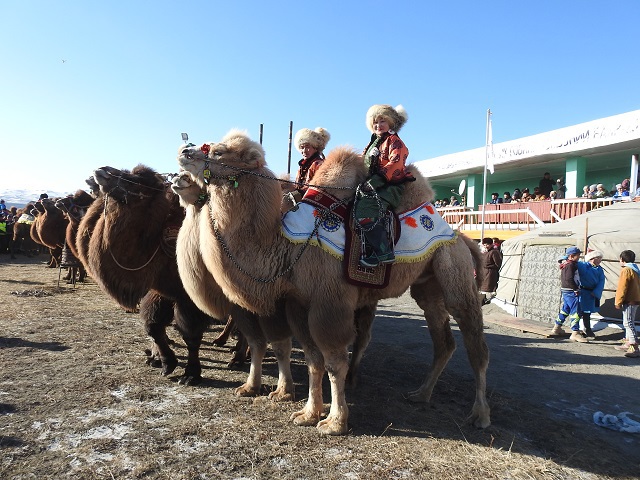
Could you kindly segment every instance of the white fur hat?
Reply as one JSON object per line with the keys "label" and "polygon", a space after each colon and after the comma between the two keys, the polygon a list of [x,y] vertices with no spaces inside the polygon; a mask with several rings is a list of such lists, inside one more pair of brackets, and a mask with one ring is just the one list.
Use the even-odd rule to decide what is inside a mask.
{"label": "white fur hat", "polygon": [[603,253],[601,251],[595,250],[591,250],[593,251],[589,251],[585,256],[585,261],[587,261],[587,262],[594,258],[601,258],[603,257]]}
{"label": "white fur hat", "polygon": [[304,128],[298,131],[295,136],[294,143],[297,149],[301,152],[301,145],[307,143],[318,150],[318,152],[322,152],[330,139],[330,135],[328,131],[318,126],[315,130]]}
{"label": "white fur hat", "polygon": [[389,105],[374,105],[367,110],[366,119],[366,124],[368,129],[374,134],[373,124],[375,119],[379,117],[383,117],[388,120],[391,129],[398,133],[408,119],[408,114],[402,105],[399,105],[394,108]]}

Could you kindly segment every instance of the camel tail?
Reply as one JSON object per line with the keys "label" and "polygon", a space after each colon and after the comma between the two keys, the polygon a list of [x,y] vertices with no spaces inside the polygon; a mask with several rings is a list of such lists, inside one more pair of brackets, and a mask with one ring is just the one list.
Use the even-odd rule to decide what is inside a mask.
{"label": "camel tail", "polygon": [[466,244],[470,251],[471,255],[473,259],[475,271],[476,273],[475,277],[476,285],[479,288],[483,281],[485,273],[483,263],[483,257],[477,243],[472,239],[461,233],[458,234],[463,240]]}

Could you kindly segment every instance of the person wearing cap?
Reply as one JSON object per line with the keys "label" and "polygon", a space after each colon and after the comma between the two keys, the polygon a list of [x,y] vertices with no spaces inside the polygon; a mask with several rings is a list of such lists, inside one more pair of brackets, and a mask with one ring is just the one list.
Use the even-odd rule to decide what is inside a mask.
{"label": "person wearing cap", "polygon": [[578,271],[580,278],[579,313],[584,326],[584,336],[587,338],[596,338],[591,326],[591,314],[599,311],[601,297],[603,292],[605,281],[604,269],[600,266],[603,256],[603,252],[596,250],[592,250],[587,252],[583,261],[577,262]]}
{"label": "person wearing cap", "polygon": [[639,358],[640,354],[638,337],[635,325],[635,318],[638,306],[640,303],[640,268],[634,263],[636,256],[634,251],[626,250],[620,253],[619,260],[622,268],[616,290],[614,305],[616,309],[622,309],[623,324],[625,331],[624,345],[613,347],[618,350],[625,351],[625,356],[631,358]]}
{"label": "person wearing cap", "polygon": [[577,265],[578,260],[582,251],[576,246],[570,247],[566,250],[567,260],[560,264],[561,273],[560,277],[561,283],[561,291],[563,304],[559,312],[553,328],[551,334],[555,336],[563,335],[565,332],[562,326],[566,319],[569,318],[571,331],[570,340],[586,344],[589,340],[582,336],[579,329],[580,323],[579,312],[579,290],[580,280]]}
{"label": "person wearing cap", "polygon": [[564,180],[562,178],[558,178],[556,181],[556,199],[564,199],[565,197],[565,193],[567,190]]}
{"label": "person wearing cap", "polygon": [[483,304],[490,303],[490,300],[495,296],[499,279],[499,273],[502,263],[502,255],[491,237],[484,237],[481,242],[481,251],[483,252],[484,262],[484,274],[482,282],[478,290],[484,295],[483,300]]}
{"label": "person wearing cap", "polygon": [[404,183],[416,180],[406,169],[406,163],[409,153],[408,149],[397,134],[408,119],[407,111],[400,105],[393,107],[389,105],[373,105],[366,113],[366,126],[372,133],[369,143],[363,153],[364,163],[368,170],[367,181],[363,183],[361,190],[357,195],[355,206],[355,214],[365,245],[360,261],[361,265],[371,267],[394,262],[395,258],[389,232],[389,218],[386,213],[388,209],[394,209],[399,205],[404,189]]}
{"label": "person wearing cap", "polygon": [[296,177],[296,189],[299,195],[296,195],[298,202],[306,192],[317,170],[324,161],[325,158],[323,152],[330,138],[329,132],[323,128],[318,127],[313,130],[306,128],[300,130],[295,134],[294,144],[303,157],[298,163],[299,167]]}

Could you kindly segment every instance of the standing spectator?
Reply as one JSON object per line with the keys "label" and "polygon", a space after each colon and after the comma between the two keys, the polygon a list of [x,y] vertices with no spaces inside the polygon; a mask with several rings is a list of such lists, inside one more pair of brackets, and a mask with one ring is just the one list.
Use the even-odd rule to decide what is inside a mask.
{"label": "standing spectator", "polygon": [[584,333],[586,338],[595,338],[591,325],[591,314],[599,312],[600,300],[604,288],[605,278],[604,271],[600,264],[604,254],[596,249],[586,254],[584,260],[577,263],[580,280],[579,312],[584,325]]}
{"label": "standing spectator", "polygon": [[625,351],[625,357],[636,358],[640,357],[640,352],[638,346],[638,337],[635,326],[635,317],[638,306],[640,303],[640,270],[635,263],[635,252],[630,250],[626,250],[620,253],[619,261],[622,267],[616,291],[615,300],[615,307],[622,310],[623,320],[623,325],[625,329],[625,344],[613,348]]}
{"label": "standing spectator", "polygon": [[565,194],[567,189],[564,182],[563,178],[559,178],[556,182],[556,199],[565,199]]}
{"label": "standing spectator", "polygon": [[502,264],[502,256],[498,249],[494,245],[494,240],[489,237],[485,237],[482,241],[481,246],[484,256],[484,277],[481,285],[480,286],[480,291],[484,296],[483,303],[489,303],[490,301],[495,295],[499,278],[499,271]]}
{"label": "standing spectator", "polygon": [[550,192],[553,190],[553,180],[552,180],[549,172],[545,172],[543,177],[540,181],[539,184],[540,193],[546,197],[549,197]]}
{"label": "standing spectator", "polygon": [[569,318],[571,330],[570,340],[582,343],[588,343],[588,340],[580,334],[579,326],[580,320],[578,311],[579,305],[579,282],[580,282],[577,264],[581,251],[579,247],[569,247],[566,251],[567,259],[560,264],[561,273],[560,278],[561,282],[562,306],[559,312],[551,333],[555,336],[563,335],[565,332],[562,326],[566,319]]}
{"label": "standing spectator", "polygon": [[5,204],[5,200],[4,199],[0,199],[0,214],[2,214],[6,213],[7,209]]}

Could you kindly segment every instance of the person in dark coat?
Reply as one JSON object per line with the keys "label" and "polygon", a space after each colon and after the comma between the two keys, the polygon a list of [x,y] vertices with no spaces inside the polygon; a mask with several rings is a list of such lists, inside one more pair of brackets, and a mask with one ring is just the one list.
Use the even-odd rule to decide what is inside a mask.
{"label": "person in dark coat", "polygon": [[550,193],[553,189],[554,183],[551,177],[549,172],[545,172],[543,178],[540,180],[539,185],[540,193],[548,198]]}
{"label": "person in dark coat", "polygon": [[502,264],[502,255],[499,250],[495,246],[492,237],[487,237],[482,240],[481,247],[484,254],[484,277],[481,285],[480,286],[480,291],[485,295],[485,299],[483,303],[487,303],[495,294],[499,278],[499,271]]}

